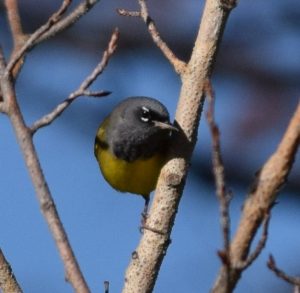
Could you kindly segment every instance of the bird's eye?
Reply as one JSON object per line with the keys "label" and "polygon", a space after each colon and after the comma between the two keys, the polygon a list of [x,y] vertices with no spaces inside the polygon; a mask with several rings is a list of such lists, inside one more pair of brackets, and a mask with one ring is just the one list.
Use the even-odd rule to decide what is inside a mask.
{"label": "bird's eye", "polygon": [[141,118],[140,116],[141,121],[145,122],[149,122],[151,119],[151,115],[150,110],[146,107],[142,107]]}

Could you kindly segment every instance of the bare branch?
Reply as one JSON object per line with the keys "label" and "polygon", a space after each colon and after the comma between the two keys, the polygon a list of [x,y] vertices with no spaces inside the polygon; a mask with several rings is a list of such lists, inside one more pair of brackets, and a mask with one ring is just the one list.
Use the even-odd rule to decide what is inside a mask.
{"label": "bare branch", "polygon": [[26,165],[32,180],[41,209],[43,215],[47,222],[58,249],[65,268],[66,278],[74,288],[75,292],[80,293],[90,293],[89,289],[83,276],[72,249],[62,223],[60,219],[54,202],[51,193],[44,176],[35,149],[31,132],[26,125],[18,104],[12,82],[11,76],[5,69],[5,64],[3,56],[0,51],[0,86],[4,101],[8,106],[8,115],[15,132],[18,141],[22,151]]}
{"label": "bare branch", "polygon": [[271,254],[267,263],[268,268],[273,271],[276,275],[276,276],[289,283],[293,285],[297,288],[298,287],[299,289],[300,285],[300,277],[294,277],[290,276],[276,266],[276,263],[274,258]]}
{"label": "bare branch", "polygon": [[148,9],[145,0],[138,0],[140,7],[140,12],[134,11],[130,11],[123,9],[117,9],[118,13],[123,16],[140,16],[143,20],[147,26],[149,32],[151,36],[153,41],[162,52],[174,68],[174,69],[178,74],[182,74],[186,68],[186,63],[179,59],[162,39],[155,24],[153,20],[150,16],[148,12]]}
{"label": "bare branch", "polygon": [[250,266],[256,259],[260,254],[264,248],[268,237],[268,231],[270,219],[270,214],[271,213],[267,212],[263,223],[263,229],[261,237],[256,247],[252,253],[248,256],[246,260],[240,262],[235,264],[235,269],[244,270]]}
{"label": "bare branch", "polygon": [[110,58],[114,53],[117,47],[117,43],[119,38],[119,32],[118,28],[115,28],[114,32],[112,34],[107,48],[104,52],[101,60],[92,73],[85,80],[80,86],[78,90],[79,91],[81,91],[87,89],[103,71],[107,65]]}
{"label": "bare branch", "polygon": [[[225,179],[225,173],[224,166],[222,158],[221,150],[220,133],[219,129],[215,122],[214,113],[214,106],[215,98],[211,84],[209,80],[207,80],[207,84],[205,86],[206,95],[209,100],[209,107],[207,113],[207,119],[210,129],[212,140],[212,153],[213,171],[215,179],[216,187],[216,191],[220,205],[220,215],[224,246],[223,251],[218,253],[222,260],[226,269],[227,279],[229,278],[229,271],[231,266],[230,259],[230,223],[229,206],[231,198],[230,194],[227,191]],[[229,280],[225,283],[228,284]]]}
{"label": "bare branch", "polygon": [[35,45],[43,41],[56,35],[60,32],[63,31],[69,27],[77,21],[84,15],[93,8],[96,3],[100,1],[101,0],[83,0],[70,14],[66,16],[58,22],[52,25],[50,29],[43,34],[35,41]]}
{"label": "bare branch", "polygon": [[[270,213],[271,208],[272,208],[277,197],[278,191],[282,185],[286,180],[291,169],[299,146],[300,136],[300,104],[299,102],[297,108],[281,141],[277,149],[264,165],[257,176],[251,191],[244,205],[241,219],[236,234],[232,241],[230,249],[232,268],[230,275],[231,284],[230,285],[230,290],[233,290],[243,271],[243,265],[240,269],[239,264],[246,262],[246,265],[251,244],[258,230],[265,218],[266,214]],[[223,288],[226,281],[225,266],[220,271],[212,292],[226,292]],[[261,251],[258,248],[258,253]]]}
{"label": "bare branch", "polygon": [[22,293],[22,290],[18,283],[10,265],[6,259],[1,249],[0,250],[0,286],[1,292],[6,293]]}
{"label": "bare branch", "polygon": [[71,4],[71,0],[64,0],[62,4],[58,10],[50,17],[46,23],[37,29],[34,33],[30,35],[22,47],[15,51],[14,52],[11,57],[10,61],[8,62],[6,70],[9,72],[11,72],[17,63],[24,57],[25,53],[29,51],[31,49],[37,44],[37,40],[55,24],[59,21],[70,5]]}
{"label": "bare branch", "polygon": [[18,6],[17,0],[5,0],[5,4],[10,28],[12,33],[15,48],[17,45],[24,40],[25,36],[23,32]]}
{"label": "bare branch", "polygon": [[[135,250],[135,257],[132,257],[126,272],[123,293],[152,292],[161,265],[170,243],[170,236],[185,183],[191,157],[197,138],[197,131],[203,106],[205,85],[206,81],[210,76],[216,55],[217,49],[221,39],[224,27],[229,15],[229,9],[224,10],[219,0],[206,0],[205,6],[195,45],[186,69],[181,74],[182,86],[176,113],[176,118],[175,123],[180,130],[172,141],[168,155],[168,161],[161,170],[154,197],[146,222],[146,226],[152,229],[145,229],[138,246]],[[160,231],[166,233],[157,233],[153,231]]]}
{"label": "bare branch", "polygon": [[73,101],[79,97],[84,96],[102,97],[106,96],[111,93],[107,91],[97,92],[92,92],[87,90],[89,87],[97,78],[103,71],[107,65],[109,60],[114,53],[117,47],[118,37],[119,39],[119,33],[118,29],[115,29],[111,36],[107,49],[104,52],[101,61],[97,65],[93,71],[82,83],[79,88],[70,94],[68,98],[58,105],[52,111],[41,118],[34,123],[30,128],[32,134],[34,134],[38,129],[46,126],[50,124],[64,112]]}
{"label": "bare branch", "polygon": [[[14,45],[11,54],[11,58],[22,47],[28,38],[29,37],[25,34],[24,34],[21,22],[21,20],[19,12],[17,0],[5,0],[5,4],[7,15],[9,25],[11,30],[13,42]],[[14,78],[16,77],[22,66],[24,61],[24,57],[21,57],[16,63],[13,69],[12,74]]]}

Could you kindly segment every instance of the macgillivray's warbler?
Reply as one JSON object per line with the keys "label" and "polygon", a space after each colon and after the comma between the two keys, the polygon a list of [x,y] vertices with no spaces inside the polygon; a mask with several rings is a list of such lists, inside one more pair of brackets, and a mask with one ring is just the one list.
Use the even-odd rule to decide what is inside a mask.
{"label": "macgillivray's warbler", "polygon": [[119,103],[100,125],[95,138],[94,153],[99,164],[101,172],[108,183],[115,189],[122,192],[127,192],[141,195],[145,200],[145,204],[143,216],[146,217],[148,207],[150,191],[154,191],[161,168],[166,161],[166,153],[173,131],[179,130],[170,123],[169,114],[165,106],[155,99],[147,97],[130,97]]}

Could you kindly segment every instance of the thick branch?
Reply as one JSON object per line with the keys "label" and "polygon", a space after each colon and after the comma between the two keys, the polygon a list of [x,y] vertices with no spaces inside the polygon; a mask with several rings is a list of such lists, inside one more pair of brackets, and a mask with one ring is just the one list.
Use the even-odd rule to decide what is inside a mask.
{"label": "thick branch", "polygon": [[14,89],[12,83],[12,76],[6,71],[3,54],[0,54],[0,85],[4,100],[7,104],[8,108],[8,114],[14,129],[17,139],[22,151],[27,168],[31,177],[42,212],[48,224],[50,230],[53,236],[60,254],[65,267],[66,278],[71,284],[76,292],[81,293],[88,293],[89,291],[88,287],[81,272],[78,264],[71,247],[68,238],[58,214],[56,207],[41,168],[33,142],[33,139],[30,131],[25,124],[22,114],[17,103]]}
{"label": "thick branch", "polygon": [[117,47],[118,37],[119,39],[119,33],[118,29],[115,29],[112,35],[107,48],[104,52],[101,61],[97,65],[93,71],[82,83],[77,90],[70,94],[68,98],[66,99],[60,104],[55,107],[55,109],[35,122],[30,128],[33,134],[40,128],[44,127],[50,124],[64,112],[73,101],[77,98],[81,96],[85,96],[102,97],[106,96],[111,93],[106,91],[98,92],[91,92],[87,90],[91,85],[103,71],[107,65],[110,58],[114,53]]}
{"label": "thick branch", "polygon": [[[186,69],[181,76],[183,82],[176,114],[176,122],[181,130],[177,138],[172,143],[169,155],[170,159],[161,171],[152,205],[147,220],[146,225],[152,229],[145,229],[143,235],[126,272],[125,282],[123,293],[147,293],[152,291],[163,259],[166,253],[170,240],[170,235],[174,222],[176,213],[184,186],[190,160],[196,142],[198,126],[204,100],[204,86],[207,79],[210,76],[218,45],[220,42],[225,24],[230,10],[226,9],[222,6],[223,1],[215,0],[207,0],[205,6],[199,31],[191,57]],[[159,231],[162,233],[156,233],[152,231]]]}
{"label": "thick branch", "polygon": [[0,250],[0,289],[1,289],[3,293],[22,293],[22,290],[18,283],[12,270],[10,265],[6,259],[1,249]]}
{"label": "thick branch", "polygon": [[[244,205],[243,211],[238,229],[232,242],[230,252],[233,269],[230,276],[231,284],[231,292],[234,288],[241,275],[243,268],[239,268],[239,264],[245,261],[248,257],[250,246],[255,235],[262,223],[265,217],[270,211],[276,199],[279,189],[286,180],[289,173],[292,167],[299,144],[300,138],[300,102],[277,149],[274,153],[264,165],[257,176],[256,181]],[[222,268],[216,281],[213,292],[228,292],[223,290],[225,281],[224,268]]]}

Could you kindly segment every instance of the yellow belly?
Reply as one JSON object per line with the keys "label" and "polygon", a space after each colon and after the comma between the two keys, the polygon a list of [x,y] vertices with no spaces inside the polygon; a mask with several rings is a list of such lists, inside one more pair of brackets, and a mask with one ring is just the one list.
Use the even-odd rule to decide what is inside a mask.
{"label": "yellow belly", "polygon": [[96,154],[97,159],[99,163],[100,168],[104,177],[112,187],[120,191],[133,193],[147,196],[155,188],[160,171],[164,162],[164,156],[159,154],[147,159],[140,159],[133,162],[129,162],[119,159],[112,154],[108,149],[104,149],[98,148]]}

